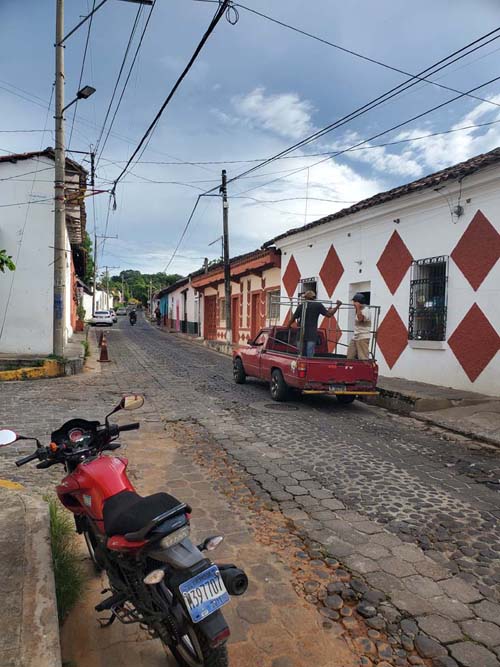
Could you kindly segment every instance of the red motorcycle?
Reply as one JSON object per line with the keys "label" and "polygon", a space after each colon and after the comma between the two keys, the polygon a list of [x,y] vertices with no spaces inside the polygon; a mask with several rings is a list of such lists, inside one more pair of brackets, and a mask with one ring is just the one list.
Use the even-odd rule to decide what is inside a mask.
{"label": "red motorcycle", "polygon": [[74,514],[77,532],[84,535],[91,558],[97,570],[106,570],[110,588],[103,592],[111,594],[94,608],[97,612],[110,612],[108,619],[99,619],[103,626],[109,626],[117,619],[123,623],[141,623],[153,637],[160,639],[173,655],[181,667],[227,667],[228,661],[226,642],[230,632],[220,608],[228,602],[230,595],[243,595],[249,583],[244,571],[231,564],[214,564],[202,553],[214,550],[223,540],[222,536],[209,537],[196,547],[189,538],[191,508],[168,493],[157,493],[143,497],[136,492],[126,473],[128,461],[124,457],[106,456],[102,452],[116,450],[121,446],[116,440],[121,432],[139,429],[139,422],[120,426],[109,422],[109,417],[120,409],[129,410],[141,407],[145,401],[142,396],[128,395],[106,416],[105,423],[74,418],[52,433],[50,445],[44,448],[36,438],[21,436],[10,430],[0,430],[0,447],[21,440],[36,440],[36,451],[16,462],[17,467],[38,459],[37,468],[45,469],[57,464],[64,465],[66,475],[56,489],[60,502]]}

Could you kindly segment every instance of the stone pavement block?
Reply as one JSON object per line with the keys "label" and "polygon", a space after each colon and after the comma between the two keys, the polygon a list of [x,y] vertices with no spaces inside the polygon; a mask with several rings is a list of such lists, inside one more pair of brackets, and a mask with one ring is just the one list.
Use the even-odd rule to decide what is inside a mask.
{"label": "stone pavement block", "polygon": [[403,590],[403,586],[400,580],[393,575],[385,572],[378,571],[376,572],[370,573],[365,577],[369,584],[374,588],[390,595]]}
{"label": "stone pavement block", "polygon": [[432,608],[427,600],[422,599],[414,594],[407,591],[397,591],[391,594],[391,601],[399,610],[407,613],[413,616],[420,616],[431,612]]}
{"label": "stone pavement block", "polygon": [[380,562],[380,566],[382,570],[395,576],[401,578],[415,574],[415,569],[411,564],[396,557],[385,559]]}
{"label": "stone pavement block", "polygon": [[442,591],[439,585],[435,583],[432,579],[418,575],[411,575],[403,579],[404,586],[410,591],[425,599],[435,597],[441,595]]}
{"label": "stone pavement block", "polygon": [[449,649],[454,659],[463,667],[499,667],[500,664],[495,655],[483,646],[469,642],[462,642],[450,645]]}
{"label": "stone pavement block", "polygon": [[355,523],[356,529],[364,533],[371,535],[384,532],[384,529],[379,525],[371,521],[365,521],[359,521]]}
{"label": "stone pavement block", "polygon": [[475,604],[472,608],[475,614],[485,621],[489,621],[500,625],[500,605],[484,599],[481,603]]}
{"label": "stone pavement block", "polygon": [[385,531],[380,533],[373,535],[370,542],[380,545],[389,549],[398,546],[403,545],[400,539],[394,535]]}
{"label": "stone pavement block", "polygon": [[449,596],[466,604],[476,602],[482,599],[484,597],[475,588],[458,577],[454,577],[440,582],[440,585]]}
{"label": "stone pavement block", "polygon": [[418,561],[413,564],[418,573],[424,576],[429,577],[436,581],[440,581],[449,578],[450,574],[450,571],[430,558],[425,556],[424,559]]}
{"label": "stone pavement block", "polygon": [[326,499],[320,501],[320,505],[328,509],[335,510],[340,510],[345,508],[345,506],[342,502],[335,499]]}
{"label": "stone pavement block", "polygon": [[470,620],[461,623],[462,631],[472,640],[484,644],[489,647],[500,646],[500,628],[496,625],[489,622],[478,620]]}
{"label": "stone pavement block", "polygon": [[358,547],[358,551],[361,555],[365,556],[374,560],[384,559],[390,557],[390,552],[385,548],[381,546],[376,544],[369,543],[367,544],[361,545]]}
{"label": "stone pavement block", "polygon": [[404,545],[393,547],[392,551],[394,555],[403,560],[411,563],[415,563],[424,559],[425,556],[421,549],[413,545],[408,544],[404,544]]}
{"label": "stone pavement block", "polygon": [[458,624],[443,617],[432,613],[431,615],[417,618],[417,622],[422,631],[443,643],[447,643],[463,640],[463,634]]}
{"label": "stone pavement block", "polygon": [[380,570],[380,567],[377,562],[369,558],[363,556],[357,555],[352,555],[344,558],[345,565],[352,571],[363,575],[372,572]]}
{"label": "stone pavement block", "polygon": [[415,639],[415,647],[418,653],[424,658],[436,658],[440,656],[446,656],[447,652],[445,648],[439,644],[439,643],[423,634],[418,634]]}
{"label": "stone pavement block", "polygon": [[466,620],[473,617],[473,613],[471,609],[459,601],[448,597],[448,596],[444,595],[429,599],[429,602],[438,614],[456,621]]}

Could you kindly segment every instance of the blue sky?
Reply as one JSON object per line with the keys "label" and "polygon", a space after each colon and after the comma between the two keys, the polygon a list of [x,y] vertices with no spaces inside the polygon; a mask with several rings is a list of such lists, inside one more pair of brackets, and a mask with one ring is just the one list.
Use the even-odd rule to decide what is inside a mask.
{"label": "blue sky", "polygon": [[[222,21],[164,115],[144,155],[117,188],[117,210],[109,215],[108,233],[120,238],[106,243],[101,264],[150,271],[165,269],[199,191],[217,184],[222,165],[150,164],[156,162],[245,160],[270,156],[404,81],[404,76],[344,53],[269,22],[240,8],[237,25]],[[500,145],[500,123],[392,146],[352,152],[289,176],[291,170],[312,165],[320,159],[303,154],[342,149],[453,97],[453,93],[422,82],[408,91],[294,154],[294,159],[281,160],[230,186],[231,254],[252,250],[277,233],[327,214],[381,190],[387,189]],[[417,4],[395,0],[353,0],[347,4],[325,0],[244,0],[243,4],[336,43],[409,72],[417,72],[500,25],[500,6],[496,0],[423,0]],[[53,80],[54,0],[0,0],[0,150],[18,152],[53,145],[52,114],[46,112]],[[123,161],[128,158],[200,39],[215,10],[214,4],[192,0],[158,0],[140,54],[97,169],[99,187],[107,189]],[[95,96],[79,105],[69,148],[86,150],[97,141],[138,5],[111,0],[95,15],[83,82],[97,88]],[[500,119],[500,80],[476,92],[490,103],[465,97],[372,143],[377,144]],[[219,245],[207,245],[221,234],[221,203],[216,197],[202,200],[170,271],[184,273],[199,267],[203,257],[216,257]],[[500,75],[500,38],[434,76],[438,83],[464,91]],[[85,27],[66,43],[66,96],[68,102],[77,89],[86,34]],[[92,4],[92,0],[66,0],[66,27],[74,26]],[[104,231],[108,199],[105,193],[94,198],[98,232]],[[229,178],[252,165],[227,163]],[[4,132],[48,127],[47,133]],[[88,199],[89,231],[93,230],[92,200]],[[72,127],[72,111],[67,112],[67,141]],[[138,22],[142,28],[147,13],[145,9]]]}

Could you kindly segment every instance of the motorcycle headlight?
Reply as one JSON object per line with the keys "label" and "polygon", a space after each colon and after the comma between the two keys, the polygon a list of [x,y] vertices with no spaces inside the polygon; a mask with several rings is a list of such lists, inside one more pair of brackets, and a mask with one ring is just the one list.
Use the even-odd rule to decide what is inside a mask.
{"label": "motorcycle headlight", "polygon": [[190,527],[188,524],[161,539],[159,544],[163,548],[168,548],[173,546],[189,536],[190,532]]}

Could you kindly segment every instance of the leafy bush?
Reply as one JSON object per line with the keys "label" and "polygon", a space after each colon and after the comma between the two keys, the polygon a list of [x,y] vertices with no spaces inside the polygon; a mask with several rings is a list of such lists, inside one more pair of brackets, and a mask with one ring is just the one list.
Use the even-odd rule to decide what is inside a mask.
{"label": "leafy bush", "polygon": [[57,499],[52,496],[47,499],[49,507],[51,543],[56,592],[58,617],[61,624],[83,592],[85,577],[78,552],[75,538],[74,523],[71,515],[62,507]]}

